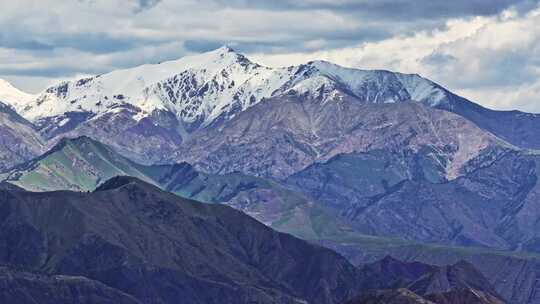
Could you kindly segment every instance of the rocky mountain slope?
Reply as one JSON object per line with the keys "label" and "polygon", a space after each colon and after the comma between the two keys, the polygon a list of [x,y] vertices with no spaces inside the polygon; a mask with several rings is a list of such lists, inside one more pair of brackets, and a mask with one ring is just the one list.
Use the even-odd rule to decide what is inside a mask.
{"label": "rocky mountain slope", "polygon": [[[296,189],[309,195],[314,200],[336,209],[353,223],[359,231],[368,234],[401,238],[419,241],[444,243],[465,246],[477,246],[513,250],[538,252],[536,219],[540,185],[538,178],[540,160],[536,154],[516,151],[494,150],[476,159],[463,170],[467,173],[453,180],[436,182],[432,178],[433,166],[416,156],[409,159],[384,151],[343,155],[321,164],[316,164],[289,178],[289,184],[296,184]],[[421,172],[411,178],[406,176],[406,172],[418,172],[419,167]]]}
{"label": "rocky mountain slope", "polygon": [[[489,274],[499,291],[509,299],[514,299],[516,303],[534,303],[534,297],[526,296],[534,293],[534,286],[530,284],[536,276],[540,277],[540,267],[535,266],[534,260],[527,261],[507,253],[495,252],[475,253],[476,249],[450,248],[435,250],[425,245],[410,245],[399,240],[370,237],[358,232],[357,228],[348,221],[341,221],[341,217],[297,192],[270,181],[237,173],[222,175],[212,175],[199,172],[187,164],[155,166],[145,166],[134,163],[119,155],[110,148],[89,138],[83,137],[78,139],[66,140],[51,151],[10,173],[12,177],[10,182],[26,188],[40,191],[74,189],[87,191],[92,190],[102,181],[111,176],[130,173],[143,178],[181,196],[192,198],[209,203],[227,204],[243,211],[274,228],[313,241],[320,241],[344,254],[357,263],[384,257],[385,253],[409,259],[417,259],[431,263],[455,263],[461,259],[467,259],[479,266],[483,273]],[[404,280],[413,281],[433,267],[422,264],[412,268],[416,270],[403,269],[403,263],[396,263],[385,259],[371,270],[363,269],[363,273],[371,273],[370,282],[385,282],[371,288],[395,287],[395,284],[386,285],[395,280]],[[389,171],[402,172],[392,167],[391,162],[383,161],[379,158],[367,158],[370,167],[369,172],[380,172],[381,176],[386,176],[382,168],[376,170],[378,162],[386,163]],[[364,168],[347,159],[346,163],[340,167],[343,172],[351,168]],[[493,274],[494,265],[505,265],[501,275]],[[368,189],[364,182],[357,182],[349,174],[351,185],[362,185]],[[392,276],[376,278],[378,273],[393,273]],[[336,174],[330,174],[337,178],[336,183],[341,182]],[[71,177],[67,179],[59,179],[55,176]],[[87,176],[84,178],[73,178],[73,176]],[[506,275],[515,279],[505,280]],[[57,183],[47,183],[47,181],[61,181]],[[379,180],[372,185],[381,185]],[[330,242],[344,245],[334,246]],[[505,181],[498,184],[511,184]],[[15,190],[11,185],[8,189]],[[358,248],[351,246],[356,243]]]}
{"label": "rocky mountain slope", "polygon": [[[64,136],[73,137],[87,135],[110,145],[123,154],[141,162],[168,162],[171,154],[176,154],[176,161],[180,160],[179,151],[188,146],[194,149],[204,149],[200,145],[201,137],[210,136],[209,131],[228,129],[223,124],[261,103],[283,105],[282,101],[296,99],[297,107],[306,108],[307,113],[294,125],[283,123],[285,112],[273,113],[272,106],[262,106],[251,112],[265,111],[265,124],[273,127],[273,132],[280,136],[273,141],[286,144],[288,140],[295,141],[295,146],[279,152],[281,157],[274,155],[276,163],[297,161],[302,165],[310,158],[322,160],[332,156],[323,145],[335,143],[337,135],[343,141],[352,127],[339,107],[354,111],[349,116],[365,117],[360,105],[412,103],[457,113],[484,129],[517,146],[529,148],[537,147],[534,135],[538,127],[538,116],[498,112],[482,108],[419,76],[377,70],[371,71],[345,68],[327,62],[317,61],[285,68],[271,68],[260,66],[229,48],[225,47],[211,52],[153,65],[147,65],[63,83],[47,89],[34,100],[13,102],[21,115],[34,123],[44,137],[56,143]],[[501,129],[495,122],[503,120],[514,127]],[[339,132],[321,128],[326,124],[338,125]],[[273,172],[278,178],[290,172],[282,168],[280,174]],[[291,134],[290,127],[299,127],[298,134]],[[252,173],[257,168],[246,168],[245,173]],[[361,149],[349,141],[350,149]],[[295,115],[299,114],[289,106],[284,106]],[[356,128],[365,122],[356,119]],[[335,123],[336,119],[346,118],[343,123]],[[243,114],[245,127],[249,118]],[[379,128],[386,123],[383,116]]]}
{"label": "rocky mountain slope", "polygon": [[425,296],[425,298],[435,303],[446,304],[468,303],[485,304],[501,304],[506,303],[499,299],[483,292],[473,289],[468,288],[464,289],[459,289],[453,290],[446,292],[430,294]]}
{"label": "rocky mountain slope", "polygon": [[372,289],[347,302],[352,304],[357,303],[438,303],[442,304],[451,303],[461,304],[468,303],[503,303],[500,297],[487,279],[470,264],[463,261],[450,265],[439,267],[416,262],[408,263],[397,260],[386,256],[383,260],[362,267],[362,273],[371,274],[370,286]]}
{"label": "rocky mountain slope", "polygon": [[238,171],[248,174],[283,179],[315,163],[326,161],[337,155],[382,149],[397,155],[408,153],[426,158],[425,162],[434,167],[433,177],[444,180],[453,179],[462,174],[464,168],[471,160],[495,149],[513,149],[513,147],[461,117],[446,111],[438,110],[413,103],[381,104],[360,103],[350,98],[325,103],[319,99],[288,97],[277,100],[270,100],[260,103],[241,113],[218,128],[206,129],[195,133],[194,137],[179,148],[170,158],[190,162],[205,171],[216,173]]}
{"label": "rocky mountain slope", "polygon": [[17,185],[29,191],[51,191],[58,190],[91,191],[103,182],[113,177],[122,175],[135,177],[148,182],[154,182],[150,176],[151,168],[140,165],[129,160],[108,147],[87,137],[81,137],[74,139],[64,139],[50,150],[36,158],[13,168],[1,175],[0,179],[8,181],[12,184]]}
{"label": "rocky mountain slope", "polygon": [[[540,187],[538,181],[540,137],[540,116],[533,114],[489,110],[451,93],[442,87],[417,75],[350,69],[319,61],[286,68],[264,68],[227,47],[215,51],[155,65],[146,65],[60,84],[33,98],[0,81],[0,95],[9,106],[0,104],[0,171],[24,162],[4,175],[14,184],[38,191],[65,189],[91,191],[104,181],[116,175],[130,175],[180,195],[211,203],[229,204],[278,229],[337,248],[353,260],[364,260],[358,252],[369,251],[373,247],[359,248],[361,242],[386,242],[385,254],[392,252],[396,240],[501,249],[522,252],[540,252],[538,230]],[[481,256],[467,253],[466,258],[481,269],[505,298],[517,303],[536,303],[537,261],[516,259],[508,254]],[[462,254],[412,250],[393,251],[412,260],[426,259],[433,263],[452,262]],[[511,283],[491,271],[496,264],[519,283]],[[471,296],[467,294],[445,294],[444,299],[461,299]],[[33,161],[25,162],[52,147],[51,151]],[[103,145],[80,135],[103,141]],[[63,140],[66,135],[80,140]]]}
{"label": "rocky mountain slope", "polygon": [[361,273],[342,257],[332,251],[275,231],[230,207],[198,203],[180,198],[134,178],[118,177],[103,184],[92,193],[60,192],[33,193],[22,191],[0,191],[0,263],[32,270],[41,270],[49,273],[84,276],[131,295],[144,303],[176,303],[181,298],[184,303],[221,303],[225,302],[246,303],[296,303],[303,301],[311,303],[340,303],[360,289]]}
{"label": "rocky mountain slope", "polygon": [[343,304],[434,304],[434,303],[404,288],[393,290],[373,290],[346,302]]}
{"label": "rocky mountain slope", "polygon": [[447,292],[430,294],[422,297],[405,288],[399,288],[401,289],[389,290],[373,290],[344,303],[347,304],[500,304],[505,303],[500,300],[477,290],[467,289],[454,290]]}
{"label": "rocky mountain slope", "polygon": [[[373,263],[378,264],[381,259],[385,260],[388,255],[409,263],[417,263],[442,266],[452,265],[464,260],[474,265],[491,284],[498,294],[508,303],[539,303],[539,287],[537,282],[540,278],[540,256],[534,254],[499,251],[485,248],[460,247],[406,242],[394,239],[370,239],[366,238],[337,244],[332,242],[325,242],[325,246],[332,248],[341,253],[354,263],[361,266]],[[383,277],[384,282],[394,280],[395,276]],[[410,273],[405,266],[405,270],[397,273]],[[399,267],[403,267],[403,262],[398,262]],[[379,284],[374,288],[381,288]],[[391,269],[396,267],[390,265]],[[380,272],[379,268],[374,269]]]}
{"label": "rocky mountain slope", "polygon": [[540,149],[540,139],[537,135],[540,130],[540,113],[536,114],[517,111],[496,111],[486,108],[453,94],[448,94],[449,98],[451,102],[447,104],[441,104],[438,108],[453,112],[473,122],[481,128],[494,134],[506,141],[516,146],[526,149]]}
{"label": "rocky mountain slope", "polygon": [[27,121],[16,113],[12,108],[0,101],[0,172],[14,165],[28,160],[44,152],[44,141],[38,133],[33,128],[32,124]]}
{"label": "rocky mountain slope", "polygon": [[275,229],[307,239],[345,237],[356,234],[345,219],[341,219],[330,210],[310,200],[301,194],[272,181],[237,173],[231,173],[222,175],[208,174],[196,170],[187,163],[148,166],[137,164],[122,156],[109,147],[87,137],[80,137],[75,139],[65,139],[43,155],[16,167],[0,175],[0,180],[30,191],[56,191],[61,190],[92,191],[105,181],[116,176],[131,176],[156,185],[179,196],[203,202],[225,204],[241,210]]}

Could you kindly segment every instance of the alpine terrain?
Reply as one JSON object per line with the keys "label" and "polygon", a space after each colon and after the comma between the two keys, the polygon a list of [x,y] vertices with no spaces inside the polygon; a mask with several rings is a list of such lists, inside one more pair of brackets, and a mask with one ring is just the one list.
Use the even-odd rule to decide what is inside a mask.
{"label": "alpine terrain", "polygon": [[195,303],[540,303],[540,180],[540,115],[513,111],[496,111],[480,106],[419,75],[379,70],[352,69],[324,61],[312,61],[296,66],[273,68],[258,64],[227,46],[213,51],[59,83],[35,95],[23,93],[4,81],[0,81],[0,258],[0,289],[8,291],[6,301],[33,302],[42,293],[64,291],[50,301],[68,302],[75,298],[115,303],[174,303],[179,299]]}

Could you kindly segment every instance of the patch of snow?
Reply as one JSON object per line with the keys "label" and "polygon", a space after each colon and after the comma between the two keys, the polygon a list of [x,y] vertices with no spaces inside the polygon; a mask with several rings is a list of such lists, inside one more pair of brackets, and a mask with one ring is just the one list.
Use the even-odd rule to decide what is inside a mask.
{"label": "patch of snow", "polygon": [[411,96],[411,99],[417,101],[421,102],[432,107],[436,107],[447,100],[447,96],[445,90],[429,80],[422,77],[418,75],[413,74],[409,74],[395,73],[400,80],[403,84]]}
{"label": "patch of snow", "polygon": [[61,127],[62,126],[63,126],[67,123],[68,123],[70,119],[67,117],[63,117],[60,122],[57,123],[57,125]]}

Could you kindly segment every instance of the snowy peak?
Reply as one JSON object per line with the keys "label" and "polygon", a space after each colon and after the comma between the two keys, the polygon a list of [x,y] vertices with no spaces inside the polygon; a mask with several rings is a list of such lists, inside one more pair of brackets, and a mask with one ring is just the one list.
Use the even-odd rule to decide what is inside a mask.
{"label": "snowy peak", "polygon": [[[98,114],[110,111],[119,105],[130,104],[140,109],[140,118],[150,114],[155,110],[168,110],[189,121],[206,120],[207,116],[219,116],[215,108],[230,108],[231,104],[240,102],[241,109],[246,102],[240,95],[245,95],[243,91],[255,91],[251,87],[260,83],[246,83],[249,79],[265,77],[261,75],[270,73],[271,69],[255,64],[226,46],[211,52],[184,57],[180,59],[156,64],[148,64],[129,69],[119,70],[89,78],[66,82],[48,89],[32,104],[23,110],[22,115],[33,121],[46,117],[61,115],[67,112],[90,112]],[[253,99],[249,95],[248,100]]]}
{"label": "snowy peak", "polygon": [[420,102],[433,107],[437,106],[446,101],[448,92],[441,87],[427,79],[415,74],[405,74],[382,70],[363,70],[343,67],[326,61],[312,61],[305,64],[312,69],[317,71],[320,75],[325,77],[335,83],[343,90],[364,102],[379,103],[390,103],[412,101]]}
{"label": "snowy peak", "polygon": [[300,65],[284,68],[268,68],[252,62],[244,56],[225,46],[210,52],[187,56],[179,59],[158,64],[148,64],[128,69],[119,70],[89,78],[62,83],[48,89],[34,101],[24,106],[20,112],[24,117],[34,122],[44,118],[62,116],[69,112],[89,112],[93,116],[120,110],[124,104],[136,109],[135,120],[152,115],[153,111],[160,110],[173,113],[188,130],[208,125],[217,119],[227,119],[267,98],[280,96],[284,94],[296,94],[326,101],[339,100],[346,94],[362,102],[382,103],[403,102],[413,100],[435,106],[446,98],[447,92],[435,84],[417,75],[409,75],[377,70],[373,71],[347,68],[323,61],[315,61]]}
{"label": "snowy peak", "polygon": [[22,108],[27,104],[36,98],[36,96],[31,94],[26,93],[16,88],[8,82],[6,80],[0,79],[0,101],[9,105],[18,111]]}

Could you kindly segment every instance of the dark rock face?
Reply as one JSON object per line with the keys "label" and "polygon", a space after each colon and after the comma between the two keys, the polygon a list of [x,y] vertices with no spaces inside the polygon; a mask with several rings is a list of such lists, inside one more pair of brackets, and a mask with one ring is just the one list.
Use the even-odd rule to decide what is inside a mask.
{"label": "dark rock face", "polygon": [[22,188],[12,184],[8,182],[0,182],[0,189],[2,190],[19,191],[26,191],[26,190]]}
{"label": "dark rock face", "polygon": [[446,181],[445,170],[446,164],[433,157],[434,151],[427,148],[421,151],[403,150],[399,153],[382,149],[361,153],[340,154],[323,163],[316,163],[297,173],[287,178],[286,183],[295,186],[300,191],[309,193],[317,200],[340,209],[354,206],[360,209],[366,209],[381,196],[398,190],[404,181],[427,181],[433,183],[442,183]]}
{"label": "dark rock face", "polygon": [[405,262],[395,259],[390,256],[386,256],[381,260],[361,266],[362,273],[369,278],[366,287],[370,289],[383,289],[405,287],[418,280],[424,276],[432,273],[438,271],[439,267],[419,262]]}
{"label": "dark rock face", "polygon": [[0,303],[32,304],[36,303],[45,304],[68,304],[72,303],[89,304],[97,303],[112,304],[139,304],[142,303],[131,296],[116,289],[107,286],[97,281],[92,280],[79,276],[54,275],[40,274],[16,270],[6,267],[0,267]]}
{"label": "dark rock face", "polygon": [[514,250],[537,251],[538,228],[531,218],[538,218],[537,210],[540,187],[538,180],[540,160],[537,155],[501,149],[493,149],[484,152],[464,165],[462,175],[455,179],[444,181],[436,180],[440,169],[433,163],[425,161],[429,154],[410,157],[396,155],[386,151],[342,155],[324,163],[314,165],[290,177],[287,182],[317,201],[336,209],[345,217],[351,221],[358,231],[372,235],[399,237],[409,240]]}
{"label": "dark rock face", "polygon": [[360,290],[361,279],[360,272],[343,258],[331,251],[284,234],[278,233],[237,211],[226,206],[202,204],[183,199],[132,178],[119,177],[106,182],[98,191],[91,193],[59,192],[36,193],[17,191],[0,191],[0,263],[55,273],[88,277],[131,295],[144,303],[177,303],[180,298],[185,303],[295,303],[300,300],[316,303],[340,303]]}
{"label": "dark rock face", "polygon": [[388,290],[377,290],[371,291],[363,295],[346,302],[343,304],[434,304],[434,302],[427,300],[412,292],[408,290],[403,288],[404,289]]}
{"label": "dark rock face", "polygon": [[472,289],[480,291],[494,296],[498,296],[491,284],[479,271],[475,269],[473,265],[465,261],[461,261],[456,264],[440,267],[433,270],[424,275],[409,285],[408,289],[418,294],[424,295],[449,292],[455,290]]}
{"label": "dark rock face", "polygon": [[503,304],[504,302],[497,298],[478,290],[466,288],[464,289],[457,289],[442,293],[437,293],[426,295],[425,298],[435,303],[440,304],[451,304],[455,303],[472,304]]}
{"label": "dark rock face", "polygon": [[498,297],[498,294],[489,281],[471,264],[464,261],[460,261],[451,265],[438,266],[417,262],[404,262],[387,256],[381,260],[361,267],[362,272],[370,279],[370,285],[366,286],[372,289],[385,289],[406,288],[420,295],[424,295],[438,293],[442,293],[450,291],[470,288],[476,290]]}
{"label": "dark rock face", "polygon": [[[389,255],[404,260],[405,264],[419,262],[444,267],[465,260],[474,266],[490,283],[503,300],[509,303],[539,303],[539,287],[536,282],[540,279],[540,258],[536,255],[497,251],[486,249],[455,247],[435,245],[402,243],[400,244],[394,240],[386,240],[386,242],[380,241],[378,245],[371,242],[359,242],[355,244],[347,244],[333,245],[326,243],[325,245],[343,254],[355,264],[362,265],[366,263],[375,263]],[[372,288],[389,288],[384,285],[377,285]]]}
{"label": "dark rock face", "polygon": [[40,136],[33,128],[32,124],[20,116],[13,110],[0,101],[0,172],[35,157],[44,152],[44,142]]}
{"label": "dark rock face", "polygon": [[494,297],[477,290],[471,289],[458,289],[447,292],[430,294],[425,296],[420,296],[409,290],[404,288],[391,290],[374,290],[366,293],[345,303],[346,304],[503,304],[504,302]]}
{"label": "dark rock face", "polygon": [[528,149],[540,149],[540,138],[538,135],[540,131],[540,114],[534,114],[517,111],[497,111],[488,109],[448,92],[448,99],[452,101],[439,107],[440,108],[453,112],[473,122],[481,128],[490,132],[510,143],[518,147]]}
{"label": "dark rock face", "polygon": [[362,272],[370,278],[369,287],[373,289],[363,294],[346,303],[439,303],[443,304],[450,303],[462,304],[467,303],[491,303],[495,304],[502,303],[499,296],[488,280],[469,263],[462,261],[455,264],[439,267],[416,262],[403,262],[387,256],[382,260],[362,267]]}

